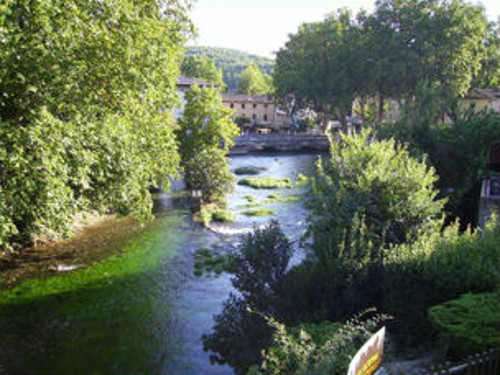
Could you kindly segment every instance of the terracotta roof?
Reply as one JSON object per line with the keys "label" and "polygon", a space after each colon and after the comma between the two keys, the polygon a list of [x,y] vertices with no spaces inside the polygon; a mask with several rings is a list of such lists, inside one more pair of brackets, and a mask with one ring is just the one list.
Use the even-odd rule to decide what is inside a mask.
{"label": "terracotta roof", "polygon": [[249,102],[264,103],[268,103],[273,104],[274,102],[271,98],[265,95],[258,96],[254,96],[241,94],[223,94],[223,102]]}
{"label": "terracotta roof", "polygon": [[500,89],[479,89],[475,88],[477,89],[472,89],[466,94],[464,96],[465,99],[478,99],[495,100],[500,99]]}
{"label": "terracotta roof", "polygon": [[215,86],[210,82],[206,81],[202,79],[189,77],[183,75],[179,75],[178,78],[177,82],[177,86],[184,86],[189,87],[193,85],[194,84],[196,84],[200,86]]}

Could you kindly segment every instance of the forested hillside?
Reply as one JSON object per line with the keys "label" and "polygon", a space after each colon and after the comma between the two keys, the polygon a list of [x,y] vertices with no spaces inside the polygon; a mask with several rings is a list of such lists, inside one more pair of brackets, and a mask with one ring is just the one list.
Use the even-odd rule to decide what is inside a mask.
{"label": "forested hillside", "polygon": [[238,50],[214,47],[188,47],[186,54],[189,55],[204,55],[214,60],[218,68],[222,68],[224,81],[227,85],[230,92],[237,92],[241,72],[251,63],[257,64],[263,73],[270,74],[274,66],[274,60],[260,56],[254,55]]}

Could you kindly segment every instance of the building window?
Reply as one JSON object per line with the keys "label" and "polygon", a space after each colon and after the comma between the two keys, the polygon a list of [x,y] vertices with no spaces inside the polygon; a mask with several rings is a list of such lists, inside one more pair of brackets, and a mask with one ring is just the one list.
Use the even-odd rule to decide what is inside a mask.
{"label": "building window", "polygon": [[230,107],[231,109],[234,108],[234,103],[230,103]]}
{"label": "building window", "polygon": [[264,108],[268,108],[268,104],[264,104]]}
{"label": "building window", "polygon": [[253,108],[256,108],[257,106],[257,104],[255,103],[253,103]]}
{"label": "building window", "polygon": [[252,114],[252,119],[255,120],[256,120],[256,114]]}
{"label": "building window", "polygon": [[245,103],[242,103],[241,108],[244,109],[245,107]]}
{"label": "building window", "polygon": [[265,121],[267,121],[267,116],[268,115],[264,114],[263,119]]}

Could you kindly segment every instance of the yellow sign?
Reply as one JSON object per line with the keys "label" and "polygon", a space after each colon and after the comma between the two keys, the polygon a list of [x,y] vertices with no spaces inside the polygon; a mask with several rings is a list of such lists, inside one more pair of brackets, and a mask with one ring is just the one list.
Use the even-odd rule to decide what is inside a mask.
{"label": "yellow sign", "polygon": [[347,375],[371,375],[377,370],[381,363],[384,349],[385,327],[383,327],[368,340],[365,343],[352,359],[349,367]]}

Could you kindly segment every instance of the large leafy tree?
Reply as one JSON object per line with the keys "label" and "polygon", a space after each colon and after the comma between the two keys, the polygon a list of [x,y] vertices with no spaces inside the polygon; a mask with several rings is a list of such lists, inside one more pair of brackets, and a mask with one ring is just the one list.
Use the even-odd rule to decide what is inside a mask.
{"label": "large leafy tree", "polygon": [[335,117],[345,124],[345,117],[350,114],[352,104],[357,91],[361,91],[361,85],[363,74],[362,64],[364,60],[358,57],[362,50],[359,30],[348,10],[341,10],[336,13],[332,13],[322,22],[306,24],[302,25],[297,34],[291,36],[285,47],[278,52],[276,59],[276,65],[273,78],[277,96],[283,98],[292,94],[298,106],[303,107],[310,107],[314,109],[327,117]]}
{"label": "large leafy tree", "polygon": [[6,0],[1,6],[0,42],[2,51],[0,110],[1,131],[0,166],[2,170],[1,243],[5,247],[13,242],[33,239],[35,234],[54,234],[66,231],[72,214],[78,210],[97,209],[101,211],[133,212],[139,217],[149,217],[151,203],[148,188],[166,174],[175,172],[179,162],[173,131],[170,110],[176,102],[175,82],[183,51],[182,47],[192,27],[185,14],[189,4],[170,0],[143,2],[133,0],[69,2]]}
{"label": "large leafy tree", "polygon": [[238,126],[231,120],[232,111],[223,105],[219,92],[215,88],[194,86],[186,94],[187,101],[183,116],[179,121],[180,127],[178,131],[179,149],[187,182],[192,188],[202,190],[204,200],[211,201],[220,197],[223,193],[228,191],[232,181],[232,175],[229,170],[226,154],[234,142],[233,138],[239,134]]}
{"label": "large leafy tree", "polygon": [[441,110],[451,112],[455,98],[465,93],[474,81],[494,83],[496,78],[496,54],[497,36],[493,25],[489,26],[482,8],[462,1],[425,0],[379,0],[373,14],[360,13],[355,21],[348,11],[341,10],[326,17],[325,21],[302,25],[297,32],[277,54],[274,81],[277,95],[284,100],[292,94],[298,105],[311,107],[327,116],[334,116],[343,122],[350,111],[354,98],[361,99],[362,104],[366,98],[378,97],[379,120],[384,108],[384,98],[393,98],[401,103],[420,99],[418,87],[427,86],[439,91]]}
{"label": "large leafy tree", "polygon": [[223,80],[223,74],[221,69],[218,69],[213,60],[208,57],[200,55],[189,55],[185,57],[181,66],[181,73],[189,77],[200,78],[208,81],[219,87],[223,91],[226,87],[226,86]]}
{"label": "large leafy tree", "polygon": [[393,0],[378,0],[374,14],[365,21],[366,27],[371,32],[373,53],[373,66],[378,73],[377,87],[383,95],[398,99],[415,97],[415,88],[424,82],[439,89],[443,101],[447,101],[465,93],[470,87],[473,77],[479,73],[484,56],[484,45],[488,38],[488,22],[482,8],[462,1],[452,1],[434,0],[430,1],[414,0],[404,2]]}
{"label": "large leafy tree", "polygon": [[252,63],[247,66],[247,68],[241,73],[238,92],[243,94],[252,95],[266,95],[272,93],[272,86],[271,77],[263,73],[257,65]]}

